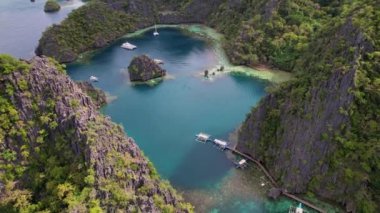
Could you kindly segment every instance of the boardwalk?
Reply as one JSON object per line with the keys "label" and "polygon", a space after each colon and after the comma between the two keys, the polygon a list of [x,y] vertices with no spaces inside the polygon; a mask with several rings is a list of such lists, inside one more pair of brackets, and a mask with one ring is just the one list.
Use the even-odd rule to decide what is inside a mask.
{"label": "boardwalk", "polygon": [[[273,187],[279,188],[278,187],[278,185],[274,179],[263,165],[257,160],[239,151],[234,148],[230,147],[226,147],[226,149],[230,150],[230,151],[247,159],[253,162],[263,171],[266,176],[270,181]],[[295,200],[302,203],[310,208],[322,213],[325,213],[326,211],[301,198],[289,193],[283,190],[282,195]]]}
{"label": "boardwalk", "polygon": [[258,160],[254,159],[251,157],[233,148],[229,147],[225,148],[229,150],[231,150],[230,151],[247,159],[253,162],[258,166],[260,167],[260,168],[265,174],[270,181],[272,185],[273,186],[277,188],[278,188],[278,186],[276,182],[266,169]]}

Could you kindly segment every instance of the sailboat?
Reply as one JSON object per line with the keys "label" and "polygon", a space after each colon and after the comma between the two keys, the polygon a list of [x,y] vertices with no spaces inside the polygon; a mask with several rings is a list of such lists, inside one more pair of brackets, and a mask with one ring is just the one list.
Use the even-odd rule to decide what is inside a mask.
{"label": "sailboat", "polygon": [[155,26],[155,30],[153,34],[154,36],[158,36],[159,34],[157,30],[156,24]]}

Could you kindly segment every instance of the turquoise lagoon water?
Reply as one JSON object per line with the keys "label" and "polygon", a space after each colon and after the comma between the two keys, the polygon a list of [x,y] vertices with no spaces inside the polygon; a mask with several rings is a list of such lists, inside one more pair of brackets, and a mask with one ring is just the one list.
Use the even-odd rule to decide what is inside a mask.
{"label": "turquoise lagoon water", "polygon": [[[236,171],[231,160],[227,157],[225,153],[208,144],[197,143],[194,139],[195,134],[202,131],[209,133],[218,138],[228,139],[230,133],[236,129],[250,110],[265,94],[265,88],[269,83],[260,79],[229,75],[223,75],[211,80],[202,78],[202,71],[214,68],[219,64],[217,53],[213,44],[199,38],[192,36],[178,28],[161,28],[159,37],[153,37],[151,30],[140,35],[121,39],[110,46],[94,53],[91,58],[68,66],[68,74],[75,80],[88,80],[89,76],[94,75],[101,80],[94,84],[116,99],[102,109],[103,113],[111,117],[114,122],[122,124],[128,135],[134,138],[139,146],[154,164],[162,177],[167,179],[178,189],[183,192],[185,197],[194,204],[199,212],[284,212],[290,206],[290,201],[284,199],[276,202],[270,202],[265,197],[265,189],[259,185],[263,179],[255,169],[246,172]],[[161,59],[166,63],[162,66],[169,72],[167,79],[155,86],[130,84],[127,67],[134,56],[146,54],[153,58]],[[128,51],[120,48],[120,44],[127,41],[139,47],[134,51]]]}
{"label": "turquoise lagoon water", "polygon": [[[123,125],[128,135],[134,138],[140,147],[155,165],[162,177],[166,178],[183,194],[186,199],[195,205],[198,212],[286,212],[292,201],[283,198],[277,201],[268,201],[265,194],[268,184],[262,188],[261,183],[267,183],[261,173],[252,166],[248,171],[235,170],[231,161],[224,153],[212,146],[194,142],[194,134],[204,131],[223,139],[228,139],[229,134],[244,120],[246,114],[265,94],[265,88],[268,83],[259,79],[227,75],[220,76],[211,81],[202,78],[200,74],[203,70],[213,68],[220,63],[220,48],[213,45],[174,28],[160,29],[160,37],[154,38],[151,31],[136,37],[123,39],[98,52],[85,62],[68,65],[68,74],[75,80],[87,80],[90,75],[97,75],[101,81],[95,85],[117,98],[103,109],[103,113],[110,116],[112,120]],[[45,28],[64,19],[69,12],[83,4],[80,0],[60,1],[62,8],[58,13],[47,14],[42,11],[45,0],[37,0],[33,3],[26,0],[0,0],[0,53],[7,53],[20,58],[31,58],[38,41]],[[164,60],[169,77],[157,86],[130,85],[126,69],[132,57],[140,54],[147,54],[152,57]],[[132,52],[124,50],[118,46],[126,40],[137,45],[138,49]]]}
{"label": "turquoise lagoon water", "polygon": [[[88,80],[89,76],[94,75],[101,79],[95,85],[108,93],[116,99],[103,108],[103,112],[111,117],[114,122],[122,124],[129,136],[133,137],[145,153],[153,162],[161,175],[182,188],[207,187],[221,180],[224,176],[233,166],[223,153],[213,147],[195,142],[193,137],[199,132],[204,131],[221,138],[226,138],[242,121],[249,110],[265,93],[264,89],[266,84],[264,81],[236,76],[224,76],[211,81],[202,78],[199,73],[206,69],[214,68],[218,62],[212,47],[202,40],[185,35],[181,30],[173,28],[160,29],[160,37],[153,37],[150,31],[140,36],[121,40],[95,54],[90,61],[74,64],[68,66],[68,74],[75,80]],[[142,85],[132,85],[129,80],[127,67],[133,57],[142,54],[146,54],[153,58],[157,58],[166,62],[163,66],[168,72],[168,78],[156,86]],[[119,47],[125,40],[138,46],[137,50],[133,51],[125,50]]]}

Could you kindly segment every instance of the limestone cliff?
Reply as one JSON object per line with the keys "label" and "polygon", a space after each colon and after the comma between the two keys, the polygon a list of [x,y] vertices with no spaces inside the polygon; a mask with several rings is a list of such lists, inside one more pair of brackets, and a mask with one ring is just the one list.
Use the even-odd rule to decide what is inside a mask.
{"label": "limestone cliff", "polygon": [[145,55],[140,55],[142,56],[135,57],[131,62],[128,68],[129,75],[131,81],[142,81],[144,82],[153,79],[165,76],[166,75],[166,71],[159,66],[154,60]]}
{"label": "limestone cliff", "polygon": [[351,16],[342,23],[323,33],[319,38],[310,45],[311,49],[309,53],[304,55],[305,61],[297,65],[299,69],[305,69],[298,79],[281,86],[262,100],[246,119],[239,132],[239,140],[238,149],[262,161],[277,180],[289,191],[295,193],[314,193],[319,196],[337,201],[346,206],[347,211],[370,212],[376,212],[379,208],[379,165],[377,159],[380,153],[379,144],[379,105],[380,93],[372,89],[380,87],[376,82],[379,76],[379,59],[376,52],[379,48],[372,39],[379,35],[370,33],[359,24],[362,17]]}
{"label": "limestone cliff", "polygon": [[126,136],[122,128],[100,114],[90,97],[82,91],[80,87],[64,74],[64,69],[53,60],[43,57],[36,57],[29,61],[21,61],[2,55],[0,59],[0,101],[1,105],[0,138],[0,212],[33,212],[45,210],[52,212],[101,212],[192,212],[190,205],[186,204],[168,183],[161,180],[151,163],[146,159],[132,138]]}

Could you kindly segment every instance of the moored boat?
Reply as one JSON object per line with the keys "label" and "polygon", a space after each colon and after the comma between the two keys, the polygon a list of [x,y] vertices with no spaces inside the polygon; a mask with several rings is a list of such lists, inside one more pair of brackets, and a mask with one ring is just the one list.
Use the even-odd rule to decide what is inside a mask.
{"label": "moored boat", "polygon": [[137,48],[138,47],[128,42],[126,42],[122,44],[121,47],[128,50],[133,50]]}

